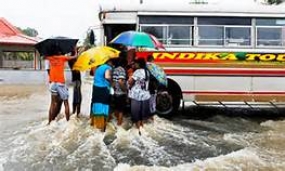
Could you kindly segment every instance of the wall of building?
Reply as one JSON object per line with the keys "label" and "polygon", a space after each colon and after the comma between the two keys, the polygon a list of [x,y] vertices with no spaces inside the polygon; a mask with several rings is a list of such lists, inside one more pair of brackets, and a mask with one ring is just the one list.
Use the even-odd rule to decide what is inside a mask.
{"label": "wall of building", "polygon": [[[20,70],[22,69],[16,70],[7,70],[3,69],[1,70],[0,71],[0,84],[48,84],[48,76],[46,71],[44,70]],[[71,75],[70,70],[66,70],[65,73],[66,81],[67,83],[71,83]]]}

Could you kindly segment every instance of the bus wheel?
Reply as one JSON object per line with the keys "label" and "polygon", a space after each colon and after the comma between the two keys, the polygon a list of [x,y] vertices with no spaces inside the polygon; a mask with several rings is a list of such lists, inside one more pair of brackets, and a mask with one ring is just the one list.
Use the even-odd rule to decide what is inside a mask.
{"label": "bus wheel", "polygon": [[156,102],[156,113],[159,115],[165,116],[169,116],[173,110],[173,105],[172,107],[173,102],[172,98],[167,91],[162,91],[164,92],[159,92],[157,93]]}
{"label": "bus wheel", "polygon": [[164,91],[159,91],[157,95],[156,104],[156,112],[158,115],[167,117],[172,115],[176,113],[178,110],[179,109],[182,97],[182,92],[180,86],[174,81],[170,79],[168,79],[168,86],[166,90]]}

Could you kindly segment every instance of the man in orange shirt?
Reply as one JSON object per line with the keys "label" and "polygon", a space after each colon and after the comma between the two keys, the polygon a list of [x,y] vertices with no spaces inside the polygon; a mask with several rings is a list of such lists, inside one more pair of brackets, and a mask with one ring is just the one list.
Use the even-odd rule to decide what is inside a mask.
{"label": "man in orange shirt", "polygon": [[51,104],[49,114],[49,120],[48,125],[51,121],[55,119],[57,114],[58,114],[57,110],[58,106],[58,98],[59,98],[64,102],[66,119],[67,121],[69,120],[70,112],[68,99],[69,93],[68,94],[68,89],[65,83],[65,79],[64,72],[65,62],[71,59],[73,59],[77,57],[75,56],[70,57],[62,55],[60,53],[57,55],[47,56],[46,59],[49,60],[50,66],[50,73],[49,77],[50,81],[50,90],[52,94]]}

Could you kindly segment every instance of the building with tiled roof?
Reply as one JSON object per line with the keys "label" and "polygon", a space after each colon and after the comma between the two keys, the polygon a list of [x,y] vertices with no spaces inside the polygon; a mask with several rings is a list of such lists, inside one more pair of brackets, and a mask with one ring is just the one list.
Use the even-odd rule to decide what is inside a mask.
{"label": "building with tiled roof", "polygon": [[34,65],[36,65],[36,50],[34,46],[38,41],[36,38],[27,36],[25,35],[14,26],[5,19],[1,17],[0,18],[0,67],[6,67],[4,66],[3,65],[3,58],[4,52],[29,52],[34,53]]}

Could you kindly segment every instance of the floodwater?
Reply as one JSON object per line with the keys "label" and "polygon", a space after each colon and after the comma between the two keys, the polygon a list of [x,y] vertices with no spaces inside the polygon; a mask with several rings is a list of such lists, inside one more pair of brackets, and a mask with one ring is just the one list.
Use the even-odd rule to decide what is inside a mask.
{"label": "floodwater", "polygon": [[250,114],[242,109],[225,113],[221,110],[198,110],[191,108],[171,119],[156,117],[154,123],[146,123],[142,132],[142,136],[139,136],[137,130],[132,128],[128,117],[126,117],[122,128],[115,128],[115,121],[109,122],[106,133],[102,133],[90,127],[88,119],[91,83],[84,83],[82,88],[84,93],[82,108],[82,114],[79,119],[72,115],[71,120],[67,123],[62,112],[57,120],[48,126],[47,119],[50,96],[47,85],[0,85],[0,171],[17,171],[21,170],[32,171],[147,171],[221,171],[281,171],[285,170],[285,144],[285,121],[281,116],[269,117],[274,111],[266,111],[260,116],[256,116],[257,112]]}

